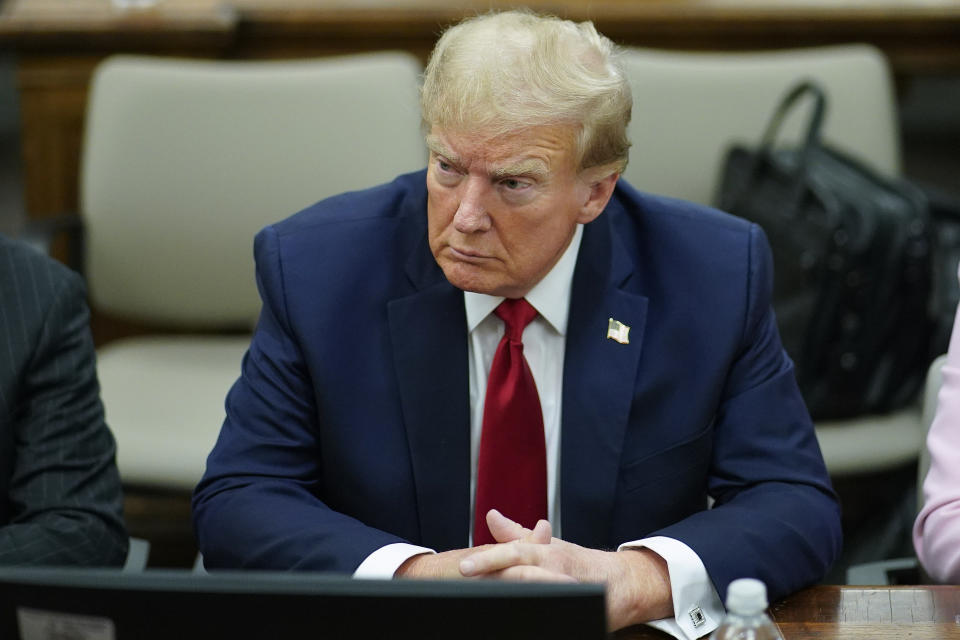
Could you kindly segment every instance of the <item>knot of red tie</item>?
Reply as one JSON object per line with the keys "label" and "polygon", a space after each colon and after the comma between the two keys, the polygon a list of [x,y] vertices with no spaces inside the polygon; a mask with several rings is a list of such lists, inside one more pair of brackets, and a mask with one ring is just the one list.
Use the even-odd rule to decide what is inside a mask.
{"label": "knot of red tie", "polygon": [[496,308],[494,312],[505,324],[505,334],[510,341],[517,342],[522,342],[522,335],[525,328],[537,315],[537,312],[525,299],[522,298],[518,299],[506,299]]}

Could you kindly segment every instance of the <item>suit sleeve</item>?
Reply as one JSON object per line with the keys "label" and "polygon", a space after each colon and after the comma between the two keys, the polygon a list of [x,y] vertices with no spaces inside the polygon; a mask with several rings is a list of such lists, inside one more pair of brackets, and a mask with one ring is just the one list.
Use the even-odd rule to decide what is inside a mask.
{"label": "suit sleeve", "polygon": [[208,568],[250,568],[310,570],[352,573],[373,550],[405,540],[368,526],[327,506],[322,499],[322,460],[315,398],[304,359],[288,319],[284,294],[284,274],[275,230],[267,228],[256,237],[257,284],[263,301],[261,315],[249,349],[244,358],[241,375],[226,397],[226,418],[216,444],[207,461],[207,470],[193,496],[193,518],[199,547]]}
{"label": "suit sleeve", "polygon": [[128,540],[122,517],[122,491],[114,459],[115,443],[105,423],[96,374],[94,352],[82,284],[76,276],[33,262],[26,262],[21,281],[22,291],[30,291],[39,302],[47,298],[42,292],[52,291],[52,301],[44,311],[38,339],[21,378],[14,417],[15,445],[8,497],[13,516],[8,524],[0,529],[0,564],[93,565],[121,565],[125,557]]}
{"label": "suit sleeve", "polygon": [[752,577],[765,581],[772,601],[822,579],[839,553],[842,539],[838,506],[808,412],[797,387],[792,363],[782,348],[771,305],[772,259],[765,237],[757,225],[751,225],[747,301],[741,345],[731,365],[716,417],[708,491],[715,501],[713,507],[655,533],[681,540],[698,554],[722,598],[729,584],[735,578]]}

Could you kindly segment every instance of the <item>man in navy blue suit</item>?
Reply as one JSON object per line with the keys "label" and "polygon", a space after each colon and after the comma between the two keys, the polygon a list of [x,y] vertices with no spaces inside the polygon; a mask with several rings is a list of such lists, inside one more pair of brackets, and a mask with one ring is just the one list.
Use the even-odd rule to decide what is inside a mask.
{"label": "man in navy blue suit", "polygon": [[[325,200],[259,233],[254,244],[263,310],[240,376],[227,398],[227,418],[194,498],[195,527],[207,567],[321,570],[370,577],[459,577],[606,582],[610,628],[645,622],[683,639],[709,634],[723,612],[720,598],[735,577],[758,577],[776,598],[821,579],[840,550],[839,510],[790,361],[782,350],[771,308],[771,257],[763,233],[754,225],[702,206],[641,193],[618,179],[627,161],[631,97],[611,43],[590,25],[508,11],[467,20],[443,34],[427,66],[421,98],[430,166],[381,186]],[[505,327],[494,310],[505,299],[522,299],[533,306],[535,317],[522,333],[523,352],[538,391],[546,465],[544,518],[518,523],[495,508],[475,507],[489,370]],[[493,538],[490,544],[472,546],[477,532]]]}

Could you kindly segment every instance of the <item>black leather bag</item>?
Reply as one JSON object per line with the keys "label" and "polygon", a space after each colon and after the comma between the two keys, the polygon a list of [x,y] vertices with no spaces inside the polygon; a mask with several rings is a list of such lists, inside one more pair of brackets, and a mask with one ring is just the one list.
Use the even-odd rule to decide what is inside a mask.
{"label": "black leather bag", "polygon": [[[891,410],[912,401],[922,385],[929,358],[930,318],[928,307],[931,284],[931,241],[928,207],[924,193],[909,183],[882,177],[856,160],[821,143],[820,134],[827,102],[823,90],[813,82],[803,81],[787,93],[772,116],[758,149],[735,147],[726,155],[717,206],[761,225],[771,243],[775,267],[773,304],[784,347],[795,363],[799,386],[814,419],[836,419]],[[783,120],[803,96],[812,97],[814,102],[804,141],[798,148],[776,148],[774,143]]]}

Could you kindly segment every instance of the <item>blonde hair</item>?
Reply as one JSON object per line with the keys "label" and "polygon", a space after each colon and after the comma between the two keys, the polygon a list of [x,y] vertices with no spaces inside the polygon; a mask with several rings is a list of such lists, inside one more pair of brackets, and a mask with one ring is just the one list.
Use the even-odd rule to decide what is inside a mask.
{"label": "blonde hair", "polygon": [[616,163],[616,172],[622,172],[627,163],[630,143],[626,133],[632,106],[630,88],[617,61],[618,49],[609,39],[599,34],[591,22],[578,23],[519,10],[487,14],[467,19],[445,31],[434,48],[426,68],[421,93],[421,114],[425,131],[434,126],[451,129],[481,129],[492,137],[531,126],[565,124],[577,129],[576,158],[581,169]]}

